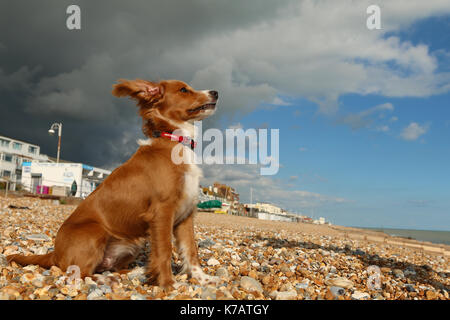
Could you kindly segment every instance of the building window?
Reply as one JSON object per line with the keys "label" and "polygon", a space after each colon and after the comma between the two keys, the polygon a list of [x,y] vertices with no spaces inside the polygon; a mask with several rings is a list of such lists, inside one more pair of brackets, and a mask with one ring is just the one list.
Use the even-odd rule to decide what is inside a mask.
{"label": "building window", "polygon": [[17,142],[13,142],[13,149],[17,150],[21,150],[22,148],[22,144]]}
{"label": "building window", "polygon": [[13,158],[11,154],[4,154],[4,161],[8,162],[12,162],[12,158]]}
{"label": "building window", "polygon": [[36,154],[37,150],[37,147],[31,146],[29,146],[28,151],[29,153]]}
{"label": "building window", "polygon": [[0,146],[5,147],[9,147],[10,142],[9,140],[1,139],[0,140]]}
{"label": "building window", "polygon": [[3,177],[10,177],[11,175],[11,171],[4,170],[3,173]]}

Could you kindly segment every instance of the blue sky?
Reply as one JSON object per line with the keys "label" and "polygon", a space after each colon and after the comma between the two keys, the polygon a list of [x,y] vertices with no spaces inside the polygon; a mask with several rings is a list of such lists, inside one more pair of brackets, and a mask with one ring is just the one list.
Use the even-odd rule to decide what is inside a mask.
{"label": "blue sky", "polygon": [[[316,104],[305,99],[292,99],[281,97],[290,103],[286,106],[265,106],[238,120],[243,128],[256,128],[263,125],[269,128],[280,128],[280,161],[282,167],[276,177],[284,182],[286,190],[300,189],[326,195],[331,195],[348,199],[348,203],[318,207],[304,208],[298,211],[317,217],[323,216],[337,224],[360,226],[450,230],[450,92],[424,97],[388,97],[381,95],[346,94],[339,98],[339,111],[331,116],[318,113]],[[448,71],[450,46],[450,20],[448,16],[443,18],[430,18],[417,22],[406,31],[395,34],[403,41],[427,45],[431,53],[438,61],[438,72]],[[373,112],[362,119],[366,121],[358,128],[352,128],[350,123],[342,123],[342,119],[349,114],[356,114],[387,103],[392,104],[392,109]],[[405,140],[401,133],[412,123],[416,123],[427,130],[415,139]],[[447,52],[447,56],[442,54],[443,49]]]}

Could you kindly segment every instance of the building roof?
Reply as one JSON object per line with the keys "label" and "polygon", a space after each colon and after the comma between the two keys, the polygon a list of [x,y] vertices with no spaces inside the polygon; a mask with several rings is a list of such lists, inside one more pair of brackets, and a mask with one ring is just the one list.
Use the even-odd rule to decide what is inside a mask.
{"label": "building roof", "polygon": [[21,142],[22,143],[27,144],[41,148],[40,147],[40,146],[36,144],[28,142],[27,142],[20,140],[4,136],[0,135],[0,138],[2,138],[17,142]]}

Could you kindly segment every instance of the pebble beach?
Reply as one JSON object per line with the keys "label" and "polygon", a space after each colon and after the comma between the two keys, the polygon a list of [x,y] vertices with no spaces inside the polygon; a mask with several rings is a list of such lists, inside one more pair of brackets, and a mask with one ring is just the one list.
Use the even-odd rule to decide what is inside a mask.
{"label": "pebble beach", "polygon": [[195,230],[203,272],[219,277],[221,281],[215,286],[202,286],[194,279],[178,273],[181,263],[175,249],[172,266],[178,286],[175,290],[167,292],[158,287],[146,284],[145,269],[149,248],[148,244],[127,271],[117,272],[107,272],[83,279],[77,279],[55,267],[47,269],[32,265],[24,267],[7,263],[6,256],[14,253],[31,254],[45,254],[53,249],[55,236],[61,224],[74,211],[75,205],[61,205],[58,201],[24,197],[0,197],[0,300],[172,300],[176,299],[251,300],[448,300],[450,287],[450,246],[398,239],[376,232],[345,227],[286,222],[265,221],[252,218],[202,212],[195,213]]}

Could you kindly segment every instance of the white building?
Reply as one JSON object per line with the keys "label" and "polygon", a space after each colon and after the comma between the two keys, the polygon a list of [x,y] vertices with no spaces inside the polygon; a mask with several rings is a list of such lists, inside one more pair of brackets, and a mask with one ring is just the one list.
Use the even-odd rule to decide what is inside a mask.
{"label": "white building", "polygon": [[259,210],[260,211],[278,215],[282,215],[285,214],[283,210],[279,207],[272,204],[266,203],[256,203],[253,208],[255,208]]}
{"label": "white building", "polygon": [[243,204],[249,211],[250,215],[259,219],[262,220],[279,221],[296,222],[300,221],[300,215],[286,212],[286,211],[274,205],[266,203],[258,203],[254,204]]}
{"label": "white building", "polygon": [[0,136],[0,177],[5,180],[9,180],[9,189],[14,191],[21,180],[22,170],[22,163],[35,160],[40,161],[49,161],[48,156],[40,153],[40,147],[33,144],[2,136]]}
{"label": "white building", "polygon": [[265,212],[257,212],[257,215],[258,219],[264,220],[279,221],[283,221],[292,222],[297,221],[297,218],[293,216],[290,216],[282,214],[277,214]]}
{"label": "white building", "polygon": [[324,217],[320,217],[318,220],[314,220],[313,222],[314,224],[318,224],[322,225],[326,223],[325,219]]}
{"label": "white building", "polygon": [[[85,198],[111,173],[111,171],[93,167],[80,163],[48,163],[33,161],[31,162],[23,162],[22,167],[22,185],[25,190],[35,193],[45,193],[63,196],[70,195]],[[76,188],[73,187],[75,184]]]}

